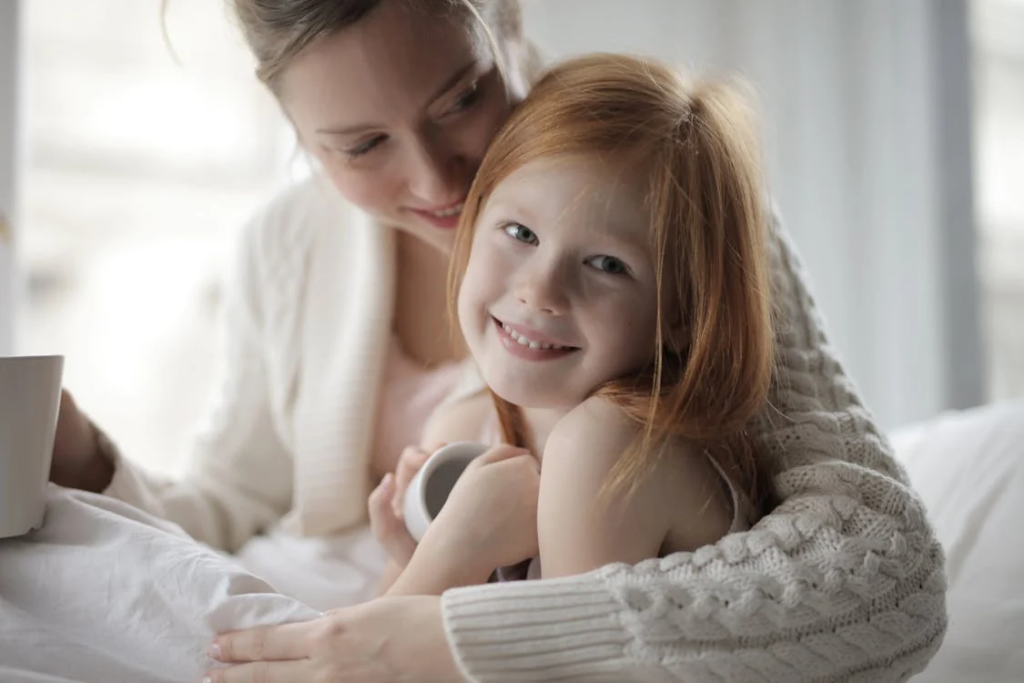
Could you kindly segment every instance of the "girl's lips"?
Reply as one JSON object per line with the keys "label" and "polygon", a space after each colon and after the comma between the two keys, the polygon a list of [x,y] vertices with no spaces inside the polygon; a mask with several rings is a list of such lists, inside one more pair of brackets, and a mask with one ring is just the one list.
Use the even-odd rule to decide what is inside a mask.
{"label": "girl's lips", "polygon": [[537,345],[541,342],[523,343],[524,335],[517,331],[517,326],[506,324],[497,319],[492,317],[498,337],[502,344],[509,353],[519,358],[532,361],[543,361],[560,359],[579,350],[577,347],[563,346],[552,348],[550,343],[545,343],[544,348]]}

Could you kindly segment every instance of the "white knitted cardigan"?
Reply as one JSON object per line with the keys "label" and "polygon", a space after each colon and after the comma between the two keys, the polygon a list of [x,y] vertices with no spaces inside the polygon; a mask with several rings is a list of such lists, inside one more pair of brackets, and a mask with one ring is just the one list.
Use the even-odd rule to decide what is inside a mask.
{"label": "white knitted cardigan", "polygon": [[729,535],[716,545],[635,566],[615,565],[586,575],[550,580],[470,587],[447,591],[442,602],[446,629],[463,672],[473,681],[741,681],[900,681],[922,670],[940,645],[946,628],[944,561],[942,551],[926,519],[923,503],[908,486],[906,477],[830,347],[795,252],[777,224],[772,229],[772,280],[779,307],[777,378],[771,396],[771,406],[757,427],[756,438],[776,463],[775,487],[783,503],[748,532]]}

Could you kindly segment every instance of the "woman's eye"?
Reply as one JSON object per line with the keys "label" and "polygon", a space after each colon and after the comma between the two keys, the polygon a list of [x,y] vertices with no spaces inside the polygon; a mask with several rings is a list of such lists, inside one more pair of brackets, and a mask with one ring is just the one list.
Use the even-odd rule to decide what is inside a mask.
{"label": "woman's eye", "polygon": [[603,272],[614,275],[621,275],[628,274],[629,270],[625,263],[621,260],[615,257],[604,255],[599,255],[589,259],[589,264],[593,267]]}
{"label": "woman's eye", "polygon": [[480,88],[478,83],[474,83],[460,94],[451,108],[448,113],[457,113],[470,108],[480,99]]}
{"label": "woman's eye", "polygon": [[374,149],[386,139],[385,136],[376,136],[354,147],[343,150],[345,154],[352,158],[357,158],[366,154]]}
{"label": "woman's eye", "polygon": [[517,223],[510,223],[504,226],[504,231],[511,237],[516,240],[527,244],[534,245],[538,243],[537,235],[529,228]]}

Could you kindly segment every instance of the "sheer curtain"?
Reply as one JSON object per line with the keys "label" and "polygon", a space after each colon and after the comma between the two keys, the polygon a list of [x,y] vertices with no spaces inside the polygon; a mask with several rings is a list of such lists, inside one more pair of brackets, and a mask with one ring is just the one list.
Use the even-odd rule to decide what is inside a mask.
{"label": "sheer curtain", "polygon": [[24,114],[17,139],[25,152],[18,169],[19,238],[17,267],[24,284],[13,347],[20,353],[60,353],[65,355],[65,381],[85,408],[135,461],[157,470],[176,470],[189,434],[204,411],[215,361],[220,280],[238,229],[287,179],[296,144],[272,97],[253,76],[253,59],[232,22],[228,3],[205,0],[172,0],[162,14],[161,0],[0,0],[0,12],[20,6],[20,46],[2,65],[14,62],[26,76],[19,98],[2,97],[5,115],[13,99]]}
{"label": "sheer curtain", "polygon": [[[32,281],[18,335],[24,352],[69,352],[68,376],[86,404],[135,457],[159,468],[173,469],[184,435],[200,412],[214,350],[212,304],[221,254],[234,229],[268,196],[286,173],[295,149],[273,103],[253,80],[248,55],[223,15],[223,3],[189,0],[171,2],[168,29],[185,65],[175,66],[160,34],[159,1],[1,0],[0,13],[0,213],[12,215],[19,173],[19,269]],[[983,400],[984,365],[979,343],[975,232],[972,205],[969,59],[966,0],[523,0],[528,28],[552,58],[598,49],[653,53],[672,62],[742,70],[760,91],[771,190],[801,251],[836,347],[883,425],[892,426]],[[13,349],[14,264],[11,241],[0,238],[0,354]],[[101,113],[109,111],[180,112],[147,127],[112,125]],[[14,75],[34,60],[31,87],[15,98]],[[76,192],[68,177],[78,174],[88,191]],[[20,142],[13,126],[16,112],[23,112]],[[20,165],[16,147],[34,150]],[[118,14],[117,26],[103,18]]]}
{"label": "sheer curtain", "polygon": [[15,273],[15,227],[17,223],[16,196],[16,179],[20,156],[20,147],[16,130],[19,123],[17,104],[19,100],[16,94],[20,89],[18,60],[20,15],[18,1],[0,3],[0,102],[4,103],[0,108],[0,355],[10,355],[13,349],[14,337],[13,325],[17,283]]}
{"label": "sheer curtain", "polygon": [[648,53],[676,63],[699,65],[699,69],[739,69],[756,86],[763,115],[770,189],[801,252],[834,344],[882,425],[892,426],[929,416],[945,408],[975,405],[983,400],[984,369],[978,331],[974,228],[971,189],[971,128],[967,7],[962,0],[637,0],[627,4],[611,0],[564,0],[526,3],[528,25],[552,58],[595,49]]}

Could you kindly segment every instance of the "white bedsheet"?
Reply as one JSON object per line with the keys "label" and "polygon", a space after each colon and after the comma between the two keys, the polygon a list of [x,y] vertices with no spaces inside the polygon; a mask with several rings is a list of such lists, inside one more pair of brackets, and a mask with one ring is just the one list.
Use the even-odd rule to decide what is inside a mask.
{"label": "white bedsheet", "polygon": [[926,670],[913,680],[917,683],[1021,683],[1024,679],[1024,535],[1020,529],[1024,519],[1024,400],[940,416],[924,424],[899,431],[892,439],[898,455],[925,504],[947,556],[949,627],[942,646]]}
{"label": "white bedsheet", "polygon": [[319,613],[299,601],[277,593],[266,583],[241,568],[233,560],[198,545],[176,528],[118,501],[96,495],[51,487],[46,521],[42,529],[22,538],[0,540],[0,680],[4,683],[195,683],[209,664],[204,652],[214,633],[256,625],[311,619]]}

